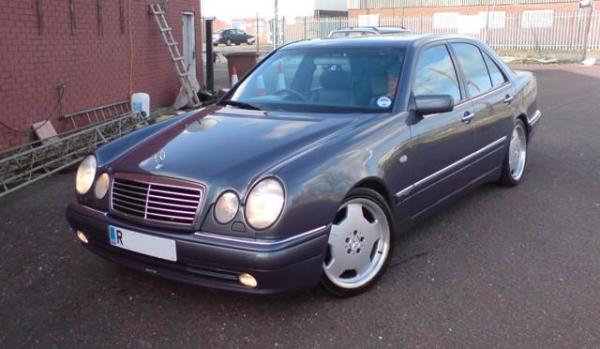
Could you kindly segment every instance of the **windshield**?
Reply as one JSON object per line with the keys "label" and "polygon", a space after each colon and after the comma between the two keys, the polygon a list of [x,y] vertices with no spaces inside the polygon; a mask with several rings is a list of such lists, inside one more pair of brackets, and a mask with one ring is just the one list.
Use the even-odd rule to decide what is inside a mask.
{"label": "windshield", "polygon": [[245,79],[233,93],[231,100],[251,105],[264,110],[303,111],[330,113],[353,112],[382,112],[391,110],[397,89],[405,51],[400,48],[334,48],[336,49],[281,50],[260,65],[249,77]]}

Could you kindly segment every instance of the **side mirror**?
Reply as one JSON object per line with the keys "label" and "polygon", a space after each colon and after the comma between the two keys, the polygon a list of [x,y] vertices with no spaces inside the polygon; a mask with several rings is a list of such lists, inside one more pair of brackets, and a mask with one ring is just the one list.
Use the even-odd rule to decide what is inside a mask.
{"label": "side mirror", "polygon": [[418,96],[415,96],[415,100],[416,112],[421,116],[429,115],[431,114],[449,112],[453,110],[454,106],[454,101],[452,95],[422,95]]}

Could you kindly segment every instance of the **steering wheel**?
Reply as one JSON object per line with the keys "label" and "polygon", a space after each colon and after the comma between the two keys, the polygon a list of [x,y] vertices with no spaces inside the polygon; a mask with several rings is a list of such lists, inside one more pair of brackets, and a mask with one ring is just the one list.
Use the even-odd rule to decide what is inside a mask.
{"label": "steering wheel", "polygon": [[272,94],[278,95],[282,95],[284,93],[288,93],[288,95],[292,95],[297,98],[301,101],[305,102],[307,101],[306,97],[299,92],[295,90],[288,88],[284,88],[276,91]]}

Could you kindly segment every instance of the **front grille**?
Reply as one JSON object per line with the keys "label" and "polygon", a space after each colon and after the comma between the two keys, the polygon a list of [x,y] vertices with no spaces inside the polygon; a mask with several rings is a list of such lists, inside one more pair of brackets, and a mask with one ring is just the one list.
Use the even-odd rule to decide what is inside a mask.
{"label": "front grille", "polygon": [[119,178],[115,178],[112,188],[112,211],[118,213],[131,217],[154,222],[179,225],[191,226],[194,222],[202,200],[203,190],[200,188],[195,188],[154,183],[142,181]]}

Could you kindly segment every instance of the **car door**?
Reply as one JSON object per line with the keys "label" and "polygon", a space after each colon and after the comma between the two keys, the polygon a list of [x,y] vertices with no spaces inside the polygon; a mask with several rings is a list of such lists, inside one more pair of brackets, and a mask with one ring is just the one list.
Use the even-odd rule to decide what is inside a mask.
{"label": "car door", "polygon": [[505,156],[504,147],[507,142],[507,136],[512,128],[513,102],[513,90],[506,76],[498,65],[489,55],[481,50],[477,45],[467,42],[452,42],[451,47],[459,67],[463,74],[465,90],[473,106],[474,117],[471,121],[472,128],[476,129],[475,142],[478,149],[478,155],[473,166],[477,168],[480,173],[484,174],[498,168]]}
{"label": "car door", "polygon": [[249,35],[244,31],[240,31],[240,39],[242,44],[243,42],[243,44],[247,43],[248,39],[249,39]]}
{"label": "car door", "polygon": [[244,32],[240,30],[236,30],[236,44],[246,43],[245,42],[245,36],[246,38],[245,32]]}
{"label": "car door", "polygon": [[472,105],[466,98],[460,82],[459,74],[452,59],[449,49],[444,42],[423,48],[417,58],[412,87],[412,96],[444,94],[452,96],[455,102],[454,110],[447,112],[424,116],[413,115],[410,128],[412,141],[406,162],[410,167],[413,184],[397,194],[400,198],[405,197],[409,202],[411,217],[415,218],[466,186],[477,176],[469,169],[468,162],[471,155],[476,149],[474,142],[475,134],[469,121],[472,116]]}
{"label": "car door", "polygon": [[222,36],[222,43],[224,44],[228,41],[226,40],[231,40],[231,30],[224,30]]}

